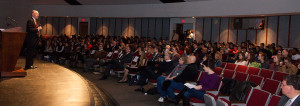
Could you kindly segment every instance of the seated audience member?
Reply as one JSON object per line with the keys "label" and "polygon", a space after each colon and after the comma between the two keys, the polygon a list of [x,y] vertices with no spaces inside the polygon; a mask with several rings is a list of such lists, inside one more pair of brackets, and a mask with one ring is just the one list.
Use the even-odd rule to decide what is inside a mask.
{"label": "seated audience member", "polygon": [[282,52],[283,59],[288,57],[291,58],[291,56],[288,51],[287,49],[283,49]]}
{"label": "seated audience member", "polygon": [[258,56],[258,60],[259,60],[261,64],[261,68],[269,69],[269,61],[267,59],[267,55],[264,53],[260,52]]}
{"label": "seated audience member", "polygon": [[144,89],[143,86],[145,85],[144,81],[145,83],[146,79],[152,78],[150,79],[156,79],[160,76],[164,74],[173,68],[170,68],[173,66],[173,62],[171,60],[169,55],[165,55],[163,61],[158,62],[158,66],[153,69],[152,66],[150,68],[149,66],[145,67],[146,68],[142,70],[140,74],[139,85],[141,86],[137,89],[134,90],[137,91],[142,91],[143,93]]}
{"label": "seated audience member", "polygon": [[289,58],[284,58],[284,64],[280,65],[279,71],[290,74],[291,75],[296,75],[298,70],[296,66],[295,65],[291,63],[291,59]]}
{"label": "seated audience member", "polygon": [[216,52],[214,56],[215,59],[216,67],[220,67],[221,69],[222,65],[222,54],[220,52]]}
{"label": "seated audience member", "polygon": [[185,106],[189,106],[189,98],[193,97],[197,98],[201,100],[204,100],[204,95],[208,89],[217,89],[218,85],[218,77],[216,73],[214,71],[215,66],[215,62],[212,60],[208,60],[204,61],[202,65],[203,65],[204,68],[203,68],[205,72],[202,78],[197,84],[195,87],[191,88],[185,87],[176,97],[177,102],[181,99],[183,98],[183,105]]}
{"label": "seated audience member", "polygon": [[[186,83],[186,81],[194,81],[196,80],[198,71],[197,70],[196,58],[195,56],[189,56],[187,60],[188,64],[188,66],[183,70],[181,74],[180,74],[172,80],[170,80],[171,82],[170,81],[169,87],[166,88],[166,91],[169,98],[174,98],[175,96],[173,90],[182,90],[184,87],[184,83]],[[164,97],[161,97],[157,100],[160,102],[164,102]],[[214,63],[213,65],[215,65]]]}
{"label": "seated audience member", "polygon": [[170,59],[174,62],[173,63],[177,64],[179,59],[180,59],[180,54],[178,53],[178,49],[177,49],[174,47],[173,46],[172,53],[172,59]]}
{"label": "seated audience member", "polygon": [[293,48],[292,53],[292,60],[294,60],[295,61],[300,59],[300,55],[297,48]]}
{"label": "seated audience member", "polygon": [[97,62],[98,61],[100,65],[101,63],[102,65],[103,61],[99,61],[106,57],[106,53],[107,54],[105,50],[103,50],[103,45],[99,45],[97,50],[92,50],[88,57],[86,58],[85,59],[85,64],[84,62],[85,66],[85,71],[88,71],[88,69],[92,68],[93,64]]}
{"label": "seated audience member", "polygon": [[130,63],[132,59],[133,55],[133,53],[131,53],[131,49],[130,47],[126,47],[125,54],[122,55],[118,58],[120,59],[113,60],[107,63],[106,66],[106,70],[104,74],[100,79],[100,80],[104,80],[107,79],[108,75],[109,76],[111,68],[112,69],[116,69],[120,68],[123,69],[124,67],[124,63]]}
{"label": "seated audience member", "polygon": [[249,67],[261,68],[261,63],[259,63],[256,61],[256,57],[255,57],[254,53],[250,53],[250,55],[248,55],[248,62],[249,66],[248,64]]}
{"label": "seated audience member", "polygon": [[138,64],[133,64],[129,66],[131,67],[125,67],[124,70],[124,74],[123,78],[118,82],[120,83],[127,82],[127,78],[128,80],[127,76],[129,72],[139,72],[142,67],[144,66],[145,62],[144,60],[146,59],[145,54],[144,48],[140,47],[138,49],[139,56],[140,56],[138,60],[134,60],[136,59],[132,60],[134,61]]}
{"label": "seated audience member", "polygon": [[[167,95],[167,91],[164,91],[162,88],[164,83],[165,85],[167,82],[167,80],[172,80],[182,73],[182,71],[186,68],[187,64],[186,66],[187,59],[186,57],[182,57],[179,59],[179,63],[167,77],[163,76],[159,76],[157,79],[157,89],[160,94],[160,97],[165,97]],[[172,90],[171,92],[173,92]]]}
{"label": "seated audience member", "polygon": [[282,94],[283,94],[280,99],[277,105],[278,106],[299,106],[300,104],[300,77],[295,75],[288,75],[286,76],[285,76],[282,82],[281,86]]}
{"label": "seated audience member", "polygon": [[248,61],[246,61],[245,54],[243,52],[239,52],[238,55],[238,60],[236,60],[235,64],[240,65],[247,66],[248,65]]}
{"label": "seated audience member", "polygon": [[270,64],[269,69],[271,70],[278,71],[279,65],[280,67],[280,62],[278,56],[279,55],[274,55],[273,57],[272,55],[273,62],[274,63]]}

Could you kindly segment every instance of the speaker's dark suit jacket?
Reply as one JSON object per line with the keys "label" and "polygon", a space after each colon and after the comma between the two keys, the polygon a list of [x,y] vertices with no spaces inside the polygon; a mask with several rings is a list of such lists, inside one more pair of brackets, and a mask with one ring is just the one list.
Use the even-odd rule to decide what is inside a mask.
{"label": "speaker's dark suit jacket", "polygon": [[[290,98],[286,97],[288,96],[283,95],[277,105],[278,106],[285,106],[285,105],[288,101]],[[300,106],[300,97],[299,95],[291,105],[292,106]]]}
{"label": "speaker's dark suit jacket", "polygon": [[34,19],[31,17],[27,22],[26,30],[27,34],[25,39],[23,47],[24,46],[26,49],[26,63],[25,68],[28,68],[33,65],[33,60],[35,47],[37,43],[38,37],[38,31],[37,27],[39,27],[36,25],[39,25],[39,21],[37,19],[36,22],[38,24],[35,24]]}

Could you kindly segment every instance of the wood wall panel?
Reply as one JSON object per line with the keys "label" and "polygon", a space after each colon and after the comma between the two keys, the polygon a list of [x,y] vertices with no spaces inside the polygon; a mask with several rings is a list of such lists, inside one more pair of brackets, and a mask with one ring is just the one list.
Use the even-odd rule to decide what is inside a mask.
{"label": "wood wall panel", "polygon": [[129,30],[128,29],[129,33],[128,31],[128,37],[133,37],[135,32],[135,18],[130,18],[129,21],[129,26],[128,24],[129,28],[128,26]]}
{"label": "wood wall panel", "polygon": [[221,18],[221,25],[220,29],[221,27],[220,32],[220,42],[227,42],[228,34],[228,23],[229,25],[228,20],[230,18]]}
{"label": "wood wall panel", "polygon": [[53,20],[53,17],[47,17],[46,22],[47,22],[46,27],[46,35],[52,36],[53,35],[52,32],[52,28],[53,22],[52,24]]}
{"label": "wood wall panel", "polygon": [[65,34],[65,31],[66,19],[65,17],[60,17],[59,20],[60,24],[59,22],[59,34],[61,35]]}
{"label": "wood wall panel", "polygon": [[204,38],[203,39],[207,41],[210,41],[211,31],[211,18],[204,18]]}
{"label": "wood wall panel", "polygon": [[102,31],[102,18],[97,18],[96,23],[97,21],[96,26],[96,34],[98,35],[102,35],[103,34]]}
{"label": "wood wall panel", "polygon": [[141,25],[142,29],[141,33],[142,31],[142,36],[140,37],[148,37],[148,28],[149,24],[148,26],[149,22],[148,20],[150,19],[146,18],[142,18],[142,27]]}
{"label": "wood wall panel", "polygon": [[269,44],[276,43],[277,37],[277,24],[278,26],[277,21],[278,17],[276,16],[272,16],[267,19],[269,19],[268,24],[268,31],[267,44]]}
{"label": "wood wall panel", "polygon": [[[257,30],[248,30],[247,35],[247,40],[249,40],[254,43],[255,43],[256,31]],[[244,42],[244,41],[243,40],[243,42]]]}
{"label": "wood wall panel", "polygon": [[102,28],[103,32],[103,35],[106,36],[108,35],[109,25],[109,21],[110,23],[109,18],[103,18],[103,28],[102,26],[103,30]]}
{"label": "wood wall panel", "polygon": [[72,24],[71,20],[72,22],[72,18],[71,17],[67,17],[69,18],[66,18],[65,34],[67,35],[71,35]]}
{"label": "wood wall panel", "polygon": [[281,24],[279,24],[278,39],[278,45],[280,45],[284,47],[288,47],[288,34],[289,28],[288,30],[289,26],[289,16],[280,16],[279,23]]}
{"label": "wood wall panel", "polygon": [[163,36],[160,38],[164,39],[168,39],[170,32],[170,18],[163,18]]}
{"label": "wood wall panel", "polygon": [[128,36],[128,21],[129,23],[128,18],[123,18],[122,21],[122,31],[121,29],[122,33],[121,36]]}
{"label": "wood wall panel", "polygon": [[54,17],[53,18],[53,23],[52,28],[54,37],[56,35],[58,35],[58,29],[59,21],[58,23],[59,19],[60,18]]}
{"label": "wood wall panel", "polygon": [[141,28],[142,24],[142,19],[140,18],[136,18],[135,21],[135,34],[134,32],[135,36],[141,37],[142,33],[142,28],[141,30],[142,26]]}
{"label": "wood wall panel", "polygon": [[199,41],[202,40],[203,35],[202,31],[203,27],[202,29],[203,25],[203,18],[196,18],[195,29],[194,33],[195,35],[195,40]]}
{"label": "wood wall panel", "polygon": [[212,26],[212,30],[211,32],[212,34],[211,33],[212,37],[211,42],[218,42],[219,40],[219,30],[220,22],[220,18],[212,18],[212,23],[213,21]]}
{"label": "wood wall panel", "polygon": [[122,31],[121,27],[122,23],[122,19],[121,18],[117,18],[116,21],[115,35],[116,36],[121,36],[121,29]]}
{"label": "wood wall panel", "polygon": [[149,25],[148,32],[148,37],[153,38],[156,36],[155,33],[156,29],[155,26],[156,28],[155,22],[156,24],[155,19],[156,18],[151,18],[149,19],[149,23],[148,27]]}
{"label": "wood wall panel", "polygon": [[72,20],[72,30],[71,28],[72,32],[71,30],[71,35],[76,35],[78,31],[79,27],[78,29],[78,18],[77,17],[73,17]]}
{"label": "wood wall panel", "polygon": [[96,35],[96,19],[98,18],[93,17],[91,18],[90,19],[90,34],[92,34]]}
{"label": "wood wall panel", "polygon": [[163,22],[162,18],[156,18],[155,29],[155,36],[156,34],[155,38],[157,39],[160,39],[162,35],[163,23]]}
{"label": "wood wall panel", "polygon": [[41,34],[44,35],[46,35],[46,17],[40,17],[40,23],[43,29],[41,30]]}
{"label": "wood wall panel", "polygon": [[238,30],[238,44],[242,44],[240,43],[246,41],[246,30]]}
{"label": "wood wall panel", "polygon": [[115,36],[115,32],[114,34],[115,30],[115,18],[110,18],[109,21],[110,21],[109,24],[108,35],[113,36]]}
{"label": "wood wall panel", "polygon": [[300,48],[300,15],[294,15],[296,16],[291,16],[291,20],[292,24],[291,22],[290,36],[290,40],[289,44],[290,42],[290,47],[293,48]]}

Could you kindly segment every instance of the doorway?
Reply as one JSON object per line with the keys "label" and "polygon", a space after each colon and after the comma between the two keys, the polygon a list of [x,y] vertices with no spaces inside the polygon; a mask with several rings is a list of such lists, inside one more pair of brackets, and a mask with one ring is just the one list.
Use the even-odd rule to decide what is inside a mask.
{"label": "doorway", "polygon": [[184,41],[186,40],[187,35],[189,35],[189,31],[192,30],[193,30],[193,23],[177,23],[176,26],[176,30],[175,31],[179,36],[179,40]]}
{"label": "doorway", "polygon": [[88,22],[80,22],[80,28],[79,26],[80,30],[79,28],[79,33],[81,36],[85,36],[88,35]]}

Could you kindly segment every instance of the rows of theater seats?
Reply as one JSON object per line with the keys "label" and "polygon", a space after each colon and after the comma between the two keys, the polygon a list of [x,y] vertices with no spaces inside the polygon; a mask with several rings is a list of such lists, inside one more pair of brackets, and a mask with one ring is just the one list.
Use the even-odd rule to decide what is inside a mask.
{"label": "rows of theater seats", "polygon": [[[238,65],[230,63],[223,62],[222,67],[223,68],[216,68],[215,71],[219,77],[219,86],[217,90],[208,90],[204,97],[205,100],[203,101],[196,98],[190,98],[190,102],[192,105],[196,105],[225,106],[233,106],[240,105],[255,106],[253,105],[262,106],[266,106],[264,105],[272,106],[276,106],[281,96],[282,95],[280,91],[281,81],[283,78],[283,76],[287,75],[286,73],[278,72],[272,70],[256,68]],[[255,88],[251,88],[247,93],[245,101],[241,102],[229,101],[229,95],[224,95],[220,94],[220,90],[223,85],[223,83],[221,80],[224,78],[236,79],[238,81],[249,81],[254,83],[260,86],[260,89]],[[199,72],[199,75],[197,80],[201,80],[201,76],[203,72]],[[180,92],[178,91],[173,91],[176,92]]]}

